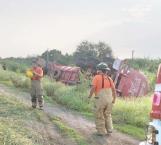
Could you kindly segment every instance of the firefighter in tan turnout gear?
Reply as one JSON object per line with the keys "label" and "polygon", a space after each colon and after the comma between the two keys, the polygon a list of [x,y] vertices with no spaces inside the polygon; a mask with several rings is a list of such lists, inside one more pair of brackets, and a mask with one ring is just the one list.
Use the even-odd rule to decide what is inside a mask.
{"label": "firefighter in tan turnout gear", "polygon": [[31,78],[31,97],[32,107],[35,108],[36,108],[38,102],[40,109],[43,109],[43,102],[44,104],[43,95],[43,91],[41,81],[42,76],[43,78],[43,70],[41,66],[41,61],[38,59],[37,59],[33,61],[33,65],[31,69],[26,72],[26,75]]}
{"label": "firefighter in tan turnout gear", "polygon": [[102,62],[103,63],[98,64],[96,68],[97,70],[97,75],[95,75],[92,82],[92,87],[89,96],[90,99],[94,93],[95,95],[95,121],[97,133],[97,135],[101,135],[100,136],[112,133],[113,126],[112,123],[112,119],[111,115],[112,109],[113,104],[115,103],[116,95],[115,87],[113,81],[107,74],[107,73],[110,69],[108,68],[107,64]]}

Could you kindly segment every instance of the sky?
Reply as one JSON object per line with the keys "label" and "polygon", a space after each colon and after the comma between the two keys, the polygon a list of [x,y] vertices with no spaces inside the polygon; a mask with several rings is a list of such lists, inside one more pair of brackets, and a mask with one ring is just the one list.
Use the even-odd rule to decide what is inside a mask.
{"label": "sky", "polygon": [[161,34],[161,0],[0,0],[0,57],[4,58],[7,57],[24,57],[28,56],[39,55],[46,50],[56,49],[61,51],[63,54],[67,53],[72,54],[80,43],[85,40],[96,43],[102,41],[110,45],[114,53],[115,57],[122,58],[131,58],[132,51],[134,51],[134,57],[161,58],[161,40],[160,42]]}

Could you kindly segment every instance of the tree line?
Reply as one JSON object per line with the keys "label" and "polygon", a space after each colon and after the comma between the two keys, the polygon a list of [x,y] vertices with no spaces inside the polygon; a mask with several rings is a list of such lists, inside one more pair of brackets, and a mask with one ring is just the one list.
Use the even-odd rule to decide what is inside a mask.
{"label": "tree line", "polygon": [[[104,62],[108,63],[110,65],[113,63],[114,59],[114,55],[112,49],[107,43],[103,42],[94,43],[87,41],[82,41],[76,48],[75,52],[73,54],[69,54],[69,53],[64,54],[60,51],[56,49],[47,50],[44,52],[39,56],[48,62],[53,62],[64,65],[77,66],[78,66],[85,70],[90,67],[91,68],[95,68],[95,67],[98,63],[103,61]],[[6,58],[4,59],[0,58],[0,63],[3,64],[5,63],[8,69],[15,71],[24,72],[27,67],[31,66],[32,62],[32,60],[36,57],[30,57],[22,58],[24,57],[19,58],[9,57],[11,58]],[[159,63],[161,63],[161,59],[153,59],[153,60],[146,58],[136,58],[132,60],[130,58],[128,61],[130,66],[136,69],[146,70],[151,72],[156,71],[157,68]]]}

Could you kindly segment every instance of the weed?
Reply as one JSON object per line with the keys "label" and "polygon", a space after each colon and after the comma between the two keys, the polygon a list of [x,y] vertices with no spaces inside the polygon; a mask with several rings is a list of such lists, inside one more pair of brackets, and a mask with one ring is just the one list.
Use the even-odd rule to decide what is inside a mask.
{"label": "weed", "polygon": [[43,145],[43,141],[41,133],[38,132],[32,128],[28,126],[29,122],[35,123],[38,122],[42,122],[42,121],[44,117],[42,113],[40,111],[36,110],[37,111],[33,110],[33,112],[29,107],[25,105],[21,102],[19,100],[15,99],[11,96],[4,96],[0,95],[0,144],[3,145]]}
{"label": "weed", "polygon": [[66,135],[72,139],[73,140],[77,142],[78,144],[79,145],[87,145],[87,144],[84,138],[77,132],[72,128],[71,128],[65,123],[60,119],[62,118],[55,117],[53,119],[52,117],[52,122],[56,125],[61,132],[62,134]]}

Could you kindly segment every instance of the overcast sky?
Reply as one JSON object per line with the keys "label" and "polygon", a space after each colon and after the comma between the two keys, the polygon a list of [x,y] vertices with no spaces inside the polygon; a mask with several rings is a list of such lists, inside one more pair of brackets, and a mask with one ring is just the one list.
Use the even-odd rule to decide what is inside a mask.
{"label": "overcast sky", "polygon": [[161,57],[161,0],[0,0],[0,57],[14,57],[40,54],[48,48],[51,49],[57,49],[62,51],[62,53],[72,53],[80,42],[84,40],[88,40],[96,43],[100,41],[103,41],[109,44],[113,50],[116,57],[123,58],[127,58],[131,57],[131,51],[135,50],[134,57],[149,57],[156,58]]}

